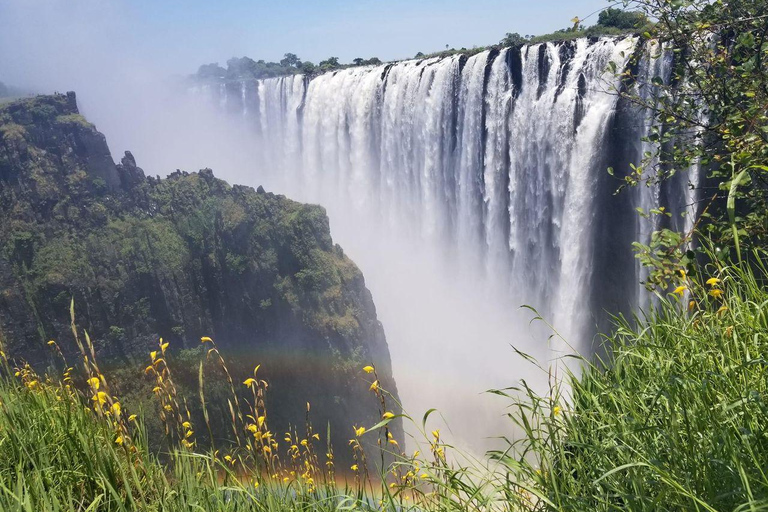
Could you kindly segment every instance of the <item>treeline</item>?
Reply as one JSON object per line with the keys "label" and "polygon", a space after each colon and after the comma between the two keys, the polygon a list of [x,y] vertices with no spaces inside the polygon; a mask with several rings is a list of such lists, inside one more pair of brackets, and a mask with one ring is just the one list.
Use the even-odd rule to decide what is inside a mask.
{"label": "treeline", "polygon": [[637,11],[627,11],[615,8],[610,8],[600,11],[597,23],[587,27],[580,18],[576,17],[571,20],[573,25],[556,31],[552,33],[537,36],[531,35],[521,35],[517,33],[509,33],[499,42],[503,46],[521,46],[525,44],[533,44],[558,40],[609,35],[618,35],[630,33],[642,33],[650,28],[651,22],[644,13]]}
{"label": "treeline", "polygon": [[330,57],[316,64],[310,61],[302,61],[296,54],[286,53],[283,59],[278,62],[267,62],[263,60],[255,61],[248,57],[228,59],[226,69],[217,63],[202,65],[196,74],[196,78],[201,79],[231,80],[270,78],[298,74],[310,75],[354,66],[377,65],[383,63],[379,58],[373,57],[368,59],[356,58],[350,63],[342,64],[337,57]]}
{"label": "treeline", "polygon": [[[303,61],[295,53],[286,53],[279,62],[255,61],[248,57],[228,59],[226,69],[217,63],[201,65],[194,78],[205,80],[233,80],[270,78],[298,74],[311,75],[355,66],[378,65],[383,63],[379,58],[355,58],[350,63],[342,64],[337,57],[330,57],[316,64],[310,61]],[[508,47],[549,41],[606,35],[618,35],[635,32],[643,32],[651,26],[649,18],[641,12],[610,8],[600,12],[597,23],[587,28],[578,17],[572,19],[573,25],[548,34],[538,36],[509,33],[495,46]],[[445,56],[457,53],[475,54],[489,47],[459,48],[451,48],[446,43],[445,50],[428,54],[419,51],[413,58],[418,59]]]}

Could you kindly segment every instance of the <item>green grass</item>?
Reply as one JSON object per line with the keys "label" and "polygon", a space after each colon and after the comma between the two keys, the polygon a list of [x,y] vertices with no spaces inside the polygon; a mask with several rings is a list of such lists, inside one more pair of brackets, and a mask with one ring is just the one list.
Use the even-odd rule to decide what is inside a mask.
{"label": "green grass", "polygon": [[[327,473],[322,438],[309,430],[280,444],[280,461],[259,455],[265,445],[246,432],[267,432],[251,424],[267,411],[243,402],[231,421],[241,433],[235,446],[218,446],[215,452],[199,450],[193,442],[182,445],[185,433],[203,425],[183,427],[185,405],[178,403],[169,370],[163,368],[161,347],[150,372],[158,379],[157,399],[169,407],[170,451],[159,454],[151,453],[140,418],[129,417],[127,411],[105,414],[119,397],[111,397],[103,407],[95,406],[93,385],[71,371],[71,380],[40,377],[27,367],[11,369],[6,362],[0,374],[0,511],[160,510],[165,511],[391,510],[398,511],[556,510],[561,511],[755,511],[768,509],[768,298],[765,270],[756,256],[749,267],[710,266],[682,279],[680,293],[661,297],[655,310],[640,319],[617,319],[615,332],[605,337],[607,356],[594,363],[582,361],[580,374],[568,373],[542,397],[524,385],[496,392],[511,397],[510,418],[523,433],[503,452],[494,452],[489,461],[476,460],[454,449],[438,431],[430,432],[430,413],[412,422],[422,435],[423,455],[408,455],[392,448],[392,464],[384,471],[377,470],[375,440],[385,432],[386,420],[354,438],[363,444],[334,449],[354,449],[360,469],[345,481]],[[256,404],[266,389],[256,381],[249,383]],[[100,375],[93,360],[83,367],[88,375]],[[104,379],[99,390],[109,389]]]}
{"label": "green grass", "polygon": [[[514,420],[527,435],[513,444],[517,453],[536,454],[527,460],[507,454],[496,454],[540,501],[536,509],[571,511],[650,510],[745,511],[768,510],[768,295],[764,286],[766,273],[757,256],[751,263],[756,270],[710,266],[701,275],[683,280],[681,294],[662,297],[658,308],[645,318],[631,322],[617,318],[615,333],[605,339],[610,356],[586,367],[580,377],[570,373],[566,379],[568,391],[554,387],[549,397],[542,397],[523,387],[526,398],[515,402]],[[712,277],[722,281],[705,284]]]}

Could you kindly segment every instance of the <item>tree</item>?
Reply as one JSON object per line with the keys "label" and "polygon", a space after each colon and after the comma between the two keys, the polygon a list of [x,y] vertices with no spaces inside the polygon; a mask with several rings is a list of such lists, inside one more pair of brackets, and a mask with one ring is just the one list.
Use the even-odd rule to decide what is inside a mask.
{"label": "tree", "polygon": [[505,47],[517,47],[522,46],[527,43],[528,37],[524,37],[517,33],[507,33],[504,38],[500,42],[500,44]]}
{"label": "tree", "polygon": [[425,55],[423,52],[418,52],[415,56],[414,58],[417,59],[422,59],[426,56]]}
{"label": "tree", "polygon": [[300,66],[300,70],[303,74],[307,74],[308,75],[312,74],[316,71],[316,67],[315,64],[310,61],[303,61]]}
{"label": "tree", "polygon": [[280,61],[280,65],[284,67],[297,67],[297,68],[301,66],[301,61],[297,55],[292,53],[285,53],[284,58]]}
{"label": "tree", "polygon": [[643,12],[637,11],[626,11],[621,9],[611,8],[607,8],[599,13],[598,21],[598,25],[605,27],[613,27],[626,30],[636,28],[640,28],[648,23],[648,18]]}
{"label": "tree", "polygon": [[365,59],[361,58],[356,58],[352,61],[355,66],[360,66],[365,65],[366,62]]}
{"label": "tree", "polygon": [[339,58],[337,57],[330,57],[325,60],[320,62],[319,65],[320,69],[324,71],[336,69],[340,67]]}
{"label": "tree", "polygon": [[197,72],[197,77],[202,79],[209,78],[222,78],[227,74],[227,70],[222,67],[217,63],[211,63],[209,64],[201,65]]}
{"label": "tree", "polygon": [[382,62],[379,58],[375,57],[371,57],[373,58],[369,58],[365,63],[367,65],[380,65],[383,63]]}
{"label": "tree", "polygon": [[[660,128],[653,130],[648,140],[656,145],[656,153],[645,158],[635,175],[624,178],[629,185],[663,180],[698,163],[708,171],[709,181],[702,206],[707,207],[706,222],[699,230],[717,245],[723,258],[733,256],[740,261],[744,247],[764,247],[768,238],[768,75],[768,25],[766,18],[767,0],[719,0],[711,3],[694,0],[632,0],[628,2],[648,18],[658,20],[654,28],[643,36],[648,39],[656,39],[674,55],[674,66],[670,81],[655,76],[647,87],[655,87],[659,93],[653,103],[646,101],[632,84],[638,80],[637,76],[628,77],[622,96],[652,111]],[[640,257],[654,268],[651,278],[657,277],[663,286],[663,273],[674,263],[686,264],[681,235],[664,230],[659,234],[656,246],[640,246]],[[650,58],[666,58],[663,52],[655,52]],[[658,258],[659,253],[669,257]]]}

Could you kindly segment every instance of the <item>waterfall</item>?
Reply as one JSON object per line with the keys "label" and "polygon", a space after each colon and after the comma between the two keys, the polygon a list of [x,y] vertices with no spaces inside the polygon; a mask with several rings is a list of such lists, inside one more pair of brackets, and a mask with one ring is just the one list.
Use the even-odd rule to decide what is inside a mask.
{"label": "waterfall", "polygon": [[[344,69],[310,78],[299,76],[260,80],[255,87],[235,91],[210,89],[205,92],[230,110],[233,102],[241,102],[241,117],[257,119],[253,129],[254,174],[258,181],[299,200],[318,202],[328,209],[334,234],[373,281],[371,287],[378,306],[386,311],[390,307],[380,296],[394,270],[407,272],[408,261],[421,259],[464,293],[480,319],[495,298],[504,297],[504,302],[491,314],[515,317],[509,337],[519,337],[527,329],[510,307],[529,303],[557,328],[567,344],[529,347],[537,356],[551,357],[574,351],[590,354],[595,330],[605,325],[605,311],[624,312],[647,301],[638,284],[644,276],[631,251],[631,241],[646,241],[658,225],[638,219],[634,208],[652,209],[666,200],[678,212],[695,200],[695,191],[681,192],[685,184],[657,185],[613,196],[631,162],[638,163],[651,147],[642,141],[654,126],[653,117],[619,99],[620,82],[614,71],[635,64],[644,82],[660,76],[669,81],[671,56],[652,60],[650,54],[661,51],[653,41],[638,45],[637,37],[605,38],[480,51],[470,57],[460,55]],[[366,264],[363,246],[376,238],[407,245],[399,264],[388,262],[390,275],[379,275]],[[399,347],[383,317],[393,351],[393,362],[398,383],[407,379],[397,368],[406,364],[403,355],[422,341],[411,339],[407,348]],[[487,348],[477,341],[477,357],[484,356],[490,379],[510,376],[507,368],[493,370],[495,355],[505,347]],[[482,322],[474,317],[456,321],[447,312],[437,321]],[[444,373],[462,371],[446,358]],[[436,341],[418,357],[440,352]],[[653,100],[653,89],[642,90],[643,99]],[[609,166],[620,170],[615,178],[606,173]],[[461,364],[472,364],[472,353],[460,360]],[[522,375],[516,367],[511,378]]]}

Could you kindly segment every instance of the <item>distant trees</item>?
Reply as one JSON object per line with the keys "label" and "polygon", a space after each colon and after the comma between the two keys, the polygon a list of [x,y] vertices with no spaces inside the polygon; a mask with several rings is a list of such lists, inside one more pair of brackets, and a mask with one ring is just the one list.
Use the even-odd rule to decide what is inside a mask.
{"label": "distant trees", "polygon": [[630,29],[639,28],[645,25],[650,21],[644,13],[636,11],[625,11],[621,9],[613,8],[609,8],[599,12],[598,25],[605,27],[613,27],[626,30]]}
{"label": "distant trees", "polygon": [[[267,62],[263,60],[256,61],[248,57],[234,58],[228,59],[226,69],[217,63],[207,64],[200,66],[194,78],[205,80],[231,80],[258,79],[299,74],[311,75],[315,73],[335,70],[346,66],[336,57],[330,57],[316,65],[310,61],[302,61],[295,53],[286,53],[279,62]],[[360,58],[355,58],[350,65],[358,66],[371,65],[379,65],[383,62],[376,56],[368,59]]]}
{"label": "distant trees", "polygon": [[507,47],[515,47],[524,45],[528,42],[528,38],[520,35],[519,33],[507,33],[503,39],[500,42],[501,45]]}
{"label": "distant trees", "polygon": [[300,67],[302,63],[298,56],[292,53],[285,53],[284,58],[280,61],[280,65],[284,67]]}
{"label": "distant trees", "polygon": [[329,58],[319,63],[319,67],[321,71],[327,71],[336,69],[340,67],[339,58],[337,57],[329,57]]}
{"label": "distant trees", "polygon": [[206,64],[200,66],[196,75],[201,78],[221,78],[226,76],[227,70],[219,65],[218,63],[212,63]]}

